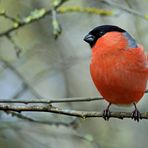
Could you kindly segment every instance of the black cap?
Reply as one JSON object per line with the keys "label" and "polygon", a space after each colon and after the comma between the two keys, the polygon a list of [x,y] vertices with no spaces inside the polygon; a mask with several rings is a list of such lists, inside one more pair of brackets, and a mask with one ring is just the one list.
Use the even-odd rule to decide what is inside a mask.
{"label": "black cap", "polygon": [[113,32],[111,31],[120,32],[126,32],[126,31],[117,26],[109,25],[104,25],[96,27],[92,30],[84,37],[84,42],[85,40],[88,44],[89,43],[90,46],[93,47],[97,40],[97,39],[101,37],[108,32]]}

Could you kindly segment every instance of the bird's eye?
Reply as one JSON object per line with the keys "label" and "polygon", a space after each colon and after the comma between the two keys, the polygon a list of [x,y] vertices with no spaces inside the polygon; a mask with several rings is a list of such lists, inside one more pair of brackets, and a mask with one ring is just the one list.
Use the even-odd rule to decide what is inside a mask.
{"label": "bird's eye", "polygon": [[101,31],[99,33],[100,36],[104,35],[104,33],[105,32]]}

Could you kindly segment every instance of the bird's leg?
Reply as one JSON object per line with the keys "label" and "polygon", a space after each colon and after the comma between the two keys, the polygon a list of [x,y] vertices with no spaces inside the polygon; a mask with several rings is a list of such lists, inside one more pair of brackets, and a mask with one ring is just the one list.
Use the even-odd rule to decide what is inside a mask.
{"label": "bird's leg", "polygon": [[138,109],[137,108],[135,103],[133,103],[133,104],[135,108],[135,109],[132,113],[132,119],[133,119],[138,122],[139,122],[140,118],[141,120],[141,115]]}
{"label": "bird's leg", "polygon": [[111,103],[109,103],[107,107],[103,112],[103,116],[104,120],[107,120],[108,121],[110,117],[110,110],[109,109],[111,105]]}

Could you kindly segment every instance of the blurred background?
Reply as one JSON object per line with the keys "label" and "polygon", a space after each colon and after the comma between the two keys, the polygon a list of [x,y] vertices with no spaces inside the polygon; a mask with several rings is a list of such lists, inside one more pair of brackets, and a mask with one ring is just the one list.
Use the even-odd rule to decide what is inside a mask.
{"label": "blurred background", "polygon": [[[146,0],[87,0],[42,0],[0,0],[0,99],[39,99],[44,98],[48,99],[82,97],[96,97],[100,96],[91,79],[89,71],[89,66],[91,54],[90,47],[83,40],[84,36],[93,28],[99,25],[108,24],[116,25],[128,31],[136,39],[138,43],[143,44],[146,51],[148,48],[148,37],[147,33],[148,27],[148,1]],[[20,119],[16,114],[0,112],[0,147],[5,148],[18,147],[27,148],[56,148],[60,147],[69,148],[113,148],[126,147],[133,148],[146,147],[148,144],[148,125],[146,120],[143,120],[139,123],[135,122],[130,119],[126,119],[122,120],[111,118],[109,122],[104,121],[102,118],[80,119],[73,117],[69,117],[61,115],[48,113],[22,113],[23,117],[27,119]],[[73,110],[96,111],[102,111],[107,104],[103,99],[102,101],[69,103],[55,105],[60,107]],[[138,107],[141,112],[146,112],[148,104],[146,93],[142,100],[138,103]],[[134,107],[122,107],[112,106],[110,110],[119,111],[132,111]],[[28,118],[36,120],[41,122],[29,122]],[[25,25],[19,27],[19,22],[23,22]],[[45,15],[48,10],[50,12]]]}

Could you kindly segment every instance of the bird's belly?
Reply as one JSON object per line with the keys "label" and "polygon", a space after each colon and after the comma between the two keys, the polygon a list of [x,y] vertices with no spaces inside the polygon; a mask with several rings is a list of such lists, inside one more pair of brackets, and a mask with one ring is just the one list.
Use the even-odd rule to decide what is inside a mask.
{"label": "bird's belly", "polygon": [[[142,97],[146,88],[147,78],[147,76],[141,73],[136,73],[132,71],[128,71],[125,69],[121,67],[118,67],[114,66],[114,67],[104,64],[106,65],[101,65],[97,63],[93,63],[93,61],[90,66],[91,75],[93,80],[96,87],[100,93],[104,98],[106,100],[111,103],[116,104],[121,104],[125,105],[130,104],[136,102],[138,102]],[[97,64],[97,68],[96,66]]]}

